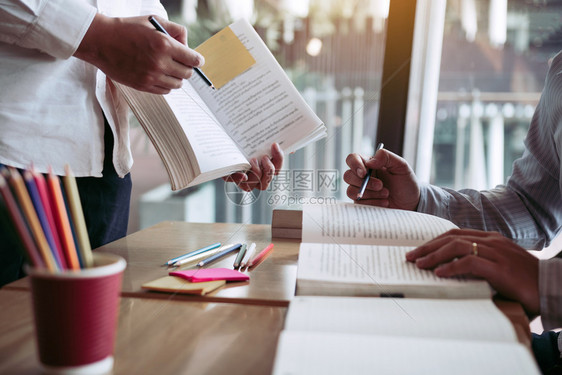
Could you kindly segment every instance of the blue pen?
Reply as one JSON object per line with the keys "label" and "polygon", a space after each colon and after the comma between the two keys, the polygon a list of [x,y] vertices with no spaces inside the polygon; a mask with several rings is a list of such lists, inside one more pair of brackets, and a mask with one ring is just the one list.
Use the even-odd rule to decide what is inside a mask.
{"label": "blue pen", "polygon": [[188,253],[175,258],[169,260],[165,265],[166,266],[172,266],[177,262],[184,259],[212,250],[221,246],[221,243],[215,243],[213,244],[194,251]]}
{"label": "blue pen", "polygon": [[198,267],[202,267],[226,255],[239,249],[242,245],[241,243],[234,245],[210,257],[205,259],[197,264]]}

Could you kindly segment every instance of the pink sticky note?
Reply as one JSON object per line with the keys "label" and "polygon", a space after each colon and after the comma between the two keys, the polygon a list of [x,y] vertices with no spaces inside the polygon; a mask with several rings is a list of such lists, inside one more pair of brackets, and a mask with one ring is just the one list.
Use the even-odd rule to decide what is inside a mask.
{"label": "pink sticky note", "polygon": [[240,272],[232,269],[222,268],[210,268],[206,269],[186,270],[177,271],[173,271],[168,274],[171,276],[175,276],[180,277],[192,282],[199,282],[219,280],[234,281],[244,281],[249,280],[249,275]]}

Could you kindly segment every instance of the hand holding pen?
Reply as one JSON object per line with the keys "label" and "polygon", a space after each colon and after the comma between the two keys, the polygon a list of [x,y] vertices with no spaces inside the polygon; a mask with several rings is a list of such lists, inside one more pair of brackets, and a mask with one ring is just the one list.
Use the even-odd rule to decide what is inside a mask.
{"label": "hand holding pen", "polygon": [[[369,168],[363,181],[359,192],[356,199],[359,200],[362,198],[365,192],[368,183],[373,172],[373,168]],[[384,147],[384,143],[379,143],[375,151],[375,154]]]}
{"label": "hand holding pen", "polygon": [[[347,196],[358,203],[370,205],[408,210],[416,210],[420,197],[420,188],[416,177],[412,169],[404,159],[382,147],[380,143],[374,156],[368,159],[354,153],[347,156],[346,161],[349,168],[344,174],[343,179],[349,185],[347,189]],[[362,194],[360,194],[362,185],[365,186]],[[377,173],[369,173],[369,169]]]}
{"label": "hand holding pen", "polygon": [[115,18],[98,13],[94,18],[76,51],[74,57],[81,59],[99,68],[106,76],[114,81],[139,90],[156,94],[165,94],[182,86],[183,80],[189,78],[193,72],[193,67],[200,67],[204,62],[204,58],[197,52],[187,47],[187,32],[185,26],[161,19],[172,38],[163,37],[160,33],[155,32],[153,27],[147,20],[147,16]]}
{"label": "hand holding pen", "polygon": [[[199,64],[195,65],[194,64],[193,70],[202,78],[205,83],[213,89],[215,89],[214,85],[212,83],[208,78],[198,67]],[[151,24],[159,31],[163,33],[168,36],[170,36],[170,35],[164,28],[156,19],[155,17],[151,16],[148,19]],[[204,62],[204,60],[200,62],[201,66]]]}

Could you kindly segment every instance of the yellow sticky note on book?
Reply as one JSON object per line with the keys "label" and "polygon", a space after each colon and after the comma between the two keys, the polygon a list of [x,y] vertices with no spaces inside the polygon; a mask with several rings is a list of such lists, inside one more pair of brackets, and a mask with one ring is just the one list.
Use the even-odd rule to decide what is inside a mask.
{"label": "yellow sticky note on book", "polygon": [[166,276],[144,284],[140,287],[143,289],[160,292],[188,294],[204,295],[226,284],[226,280],[220,280],[204,282],[190,282],[179,277],[171,276]]}
{"label": "yellow sticky note on book", "polygon": [[226,27],[203,43],[194,49],[205,57],[205,64],[201,69],[217,89],[219,89],[231,80],[248,69],[256,62],[254,58],[235,34],[230,27]]}

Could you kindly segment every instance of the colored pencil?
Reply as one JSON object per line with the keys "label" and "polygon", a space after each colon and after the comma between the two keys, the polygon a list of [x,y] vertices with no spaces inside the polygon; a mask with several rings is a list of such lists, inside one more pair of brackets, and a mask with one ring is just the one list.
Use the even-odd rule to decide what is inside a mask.
{"label": "colored pencil", "polygon": [[232,252],[236,251],[243,245],[241,244],[236,244],[218,253],[203,260],[196,265],[199,267],[204,267],[204,266],[217,260],[224,256],[228,255]]}
{"label": "colored pencil", "polygon": [[188,253],[171,259],[164,264],[164,266],[175,266],[180,265],[177,263],[186,259],[209,251],[217,248],[221,246],[221,243],[215,243],[205,247],[192,251]]}
{"label": "colored pencil", "polygon": [[58,233],[62,243],[67,265],[69,269],[78,270],[80,266],[74,241],[63,197],[59,178],[50,169],[47,178],[47,183],[49,190],[51,204],[54,210],[54,215]]}
{"label": "colored pencil", "polygon": [[214,249],[186,258],[180,260],[174,263],[171,267],[180,267],[180,269],[186,269],[202,260],[220,252],[228,248],[234,244],[228,244],[221,247]]}
{"label": "colored pencil", "polygon": [[23,173],[23,178],[36,213],[40,224],[54,259],[59,269],[64,269],[62,265],[61,258],[56,248],[56,246],[50,225],[49,225],[44,206],[39,194],[37,186],[30,171],[26,169]]}
{"label": "colored pencil", "polygon": [[55,250],[58,254],[60,261],[62,270],[68,268],[64,254],[63,255],[62,245],[57,229],[55,222],[54,216],[53,209],[50,199],[46,181],[43,175],[37,172],[32,168],[31,173],[35,182],[36,187],[43,205],[48,224],[50,228],[54,243]]}
{"label": "colored pencil", "polygon": [[44,268],[45,264],[41,257],[39,251],[32,238],[24,218],[8,185],[5,177],[7,170],[4,169],[0,175],[0,192],[12,221],[21,241],[29,261],[32,266],[38,268]]}
{"label": "colored pencil", "polygon": [[272,250],[275,244],[271,243],[268,246],[261,251],[252,259],[250,261],[248,265],[249,268],[254,266],[261,262]]}
{"label": "colored pencil", "polygon": [[65,171],[66,175],[63,178],[66,194],[77,239],[78,247],[83,264],[85,268],[89,268],[93,266],[93,258],[92,251],[86,226],[77,186],[75,178],[71,170],[69,165],[65,165]]}
{"label": "colored pencil", "polygon": [[38,249],[48,270],[53,271],[58,270],[58,266],[50,249],[43,231],[39,222],[38,218],[23,180],[18,170],[14,168],[10,168],[9,178],[9,182],[13,189],[18,202],[26,219]]}
{"label": "colored pencil", "polygon": [[255,243],[251,243],[251,244],[247,250],[245,255],[241,263],[241,266],[239,267],[243,268],[247,266],[252,258],[255,254],[256,245]]}

